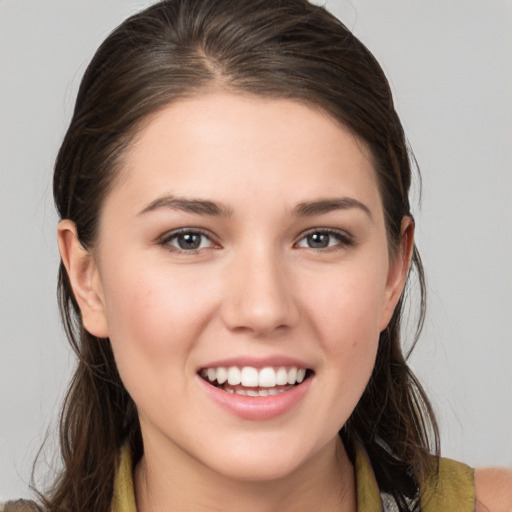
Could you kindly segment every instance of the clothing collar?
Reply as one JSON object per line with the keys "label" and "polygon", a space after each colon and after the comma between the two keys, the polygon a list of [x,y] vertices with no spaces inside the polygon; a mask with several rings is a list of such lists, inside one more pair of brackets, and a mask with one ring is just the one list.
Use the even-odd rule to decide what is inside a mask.
{"label": "clothing collar", "polygon": [[[383,512],[383,507],[378,487],[368,456],[361,446],[356,449],[355,465],[357,496],[357,512]],[[136,512],[133,478],[132,474],[133,468],[131,452],[127,443],[121,450],[120,457],[120,461],[114,484],[114,491],[112,507],[112,512]]]}
{"label": "clothing collar", "polygon": [[133,468],[131,451],[128,442],[122,448],[120,454],[120,461],[114,483],[114,489],[112,505],[112,512],[136,512],[135,497],[134,491],[133,476],[132,472]]}

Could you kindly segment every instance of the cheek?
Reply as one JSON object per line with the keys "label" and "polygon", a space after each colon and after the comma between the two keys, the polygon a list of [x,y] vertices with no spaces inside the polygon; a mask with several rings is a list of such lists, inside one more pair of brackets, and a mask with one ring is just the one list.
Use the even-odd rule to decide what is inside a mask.
{"label": "cheek", "polygon": [[310,293],[308,299],[308,311],[316,337],[321,341],[324,358],[323,365],[335,390],[333,394],[326,395],[326,399],[331,400],[328,407],[338,411],[339,418],[343,421],[347,419],[363,392],[372,372],[378,347],[380,331],[380,320],[385,297],[385,274],[379,266],[364,265],[331,275],[324,283],[329,284],[324,287],[310,283]]}
{"label": "cheek", "polygon": [[[116,265],[105,265],[104,294],[109,335],[113,348],[120,373],[124,381],[131,375],[141,381],[145,379],[157,381],[161,379],[159,385],[164,386],[173,372],[183,371],[187,363],[187,357],[199,337],[200,332],[212,308],[212,295],[207,286],[201,286],[185,271],[171,273],[168,265],[152,264],[136,265],[127,257],[127,261],[117,260]],[[183,378],[173,382],[182,382]]]}
{"label": "cheek", "polygon": [[317,330],[323,333],[322,337],[329,346],[329,351],[359,350],[369,343],[372,344],[379,337],[381,317],[385,301],[385,276],[380,268],[374,269],[370,266],[363,266],[362,270],[356,269],[350,269],[328,276],[324,287],[312,284],[309,288],[308,308],[312,319]]}
{"label": "cheek", "polygon": [[121,336],[125,338],[134,338],[149,345],[157,345],[165,341],[165,345],[172,344],[172,338],[168,338],[170,332],[174,331],[174,326],[182,326],[189,321],[192,316],[197,315],[197,304],[200,299],[196,285],[188,280],[186,274],[181,277],[179,272],[172,274],[163,265],[157,266],[149,264],[143,265],[124,264],[119,261],[117,265],[109,265],[103,279],[107,318],[110,331],[110,337],[115,338]]}

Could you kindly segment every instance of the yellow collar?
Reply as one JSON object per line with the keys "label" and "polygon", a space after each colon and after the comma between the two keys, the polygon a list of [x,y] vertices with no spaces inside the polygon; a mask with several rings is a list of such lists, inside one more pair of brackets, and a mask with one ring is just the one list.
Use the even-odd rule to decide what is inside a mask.
{"label": "yellow collar", "polygon": [[112,506],[112,512],[136,512],[134,489],[132,471],[132,458],[130,449],[128,444],[126,444],[121,448],[120,461],[114,484],[114,490]]}
{"label": "yellow collar", "polygon": [[[383,512],[383,508],[379,491],[372,468],[366,452],[359,448],[356,452],[356,462],[355,466],[356,476],[358,512]],[[127,444],[121,450],[119,467],[116,476],[114,486],[114,492],[112,506],[112,512],[136,512],[134,489],[132,474],[132,459],[130,450]]]}

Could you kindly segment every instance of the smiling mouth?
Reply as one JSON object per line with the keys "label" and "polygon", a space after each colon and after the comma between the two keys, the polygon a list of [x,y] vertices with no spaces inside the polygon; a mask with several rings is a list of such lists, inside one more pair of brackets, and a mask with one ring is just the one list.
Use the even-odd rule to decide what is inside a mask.
{"label": "smiling mouth", "polygon": [[307,368],[293,367],[266,367],[259,369],[247,366],[241,367],[232,366],[226,367],[204,368],[199,371],[199,375],[212,386],[233,394],[256,397],[277,395],[293,388],[312,376],[313,371]]}

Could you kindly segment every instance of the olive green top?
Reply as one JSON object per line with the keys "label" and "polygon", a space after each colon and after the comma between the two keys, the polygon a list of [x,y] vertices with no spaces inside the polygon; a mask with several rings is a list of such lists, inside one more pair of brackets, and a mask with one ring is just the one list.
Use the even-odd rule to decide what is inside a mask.
{"label": "olive green top", "polygon": [[[422,512],[474,512],[475,508],[474,470],[467,465],[442,457],[439,462],[439,477],[428,479],[422,487],[420,495]],[[369,459],[364,450],[358,449],[356,453],[356,462],[355,466],[357,491],[357,512],[393,512],[394,508],[379,491]],[[130,450],[126,447],[122,450],[120,464],[115,482],[112,512],[136,512],[132,473],[132,464]]]}
{"label": "olive green top", "polygon": [[[422,512],[474,512],[476,504],[474,478],[474,470],[467,465],[442,457],[439,461],[439,468],[438,477],[434,476],[427,479],[421,487],[420,495]],[[356,474],[357,500],[357,512],[394,512],[398,509],[391,498],[385,493],[380,492],[368,457],[364,449],[358,448],[356,452],[355,470]],[[132,473],[133,469],[131,454],[127,444],[121,451],[119,467],[115,479],[112,512],[136,512],[134,489]],[[4,506],[0,505],[0,512],[30,512],[38,509],[35,503],[27,500],[9,501]]]}

